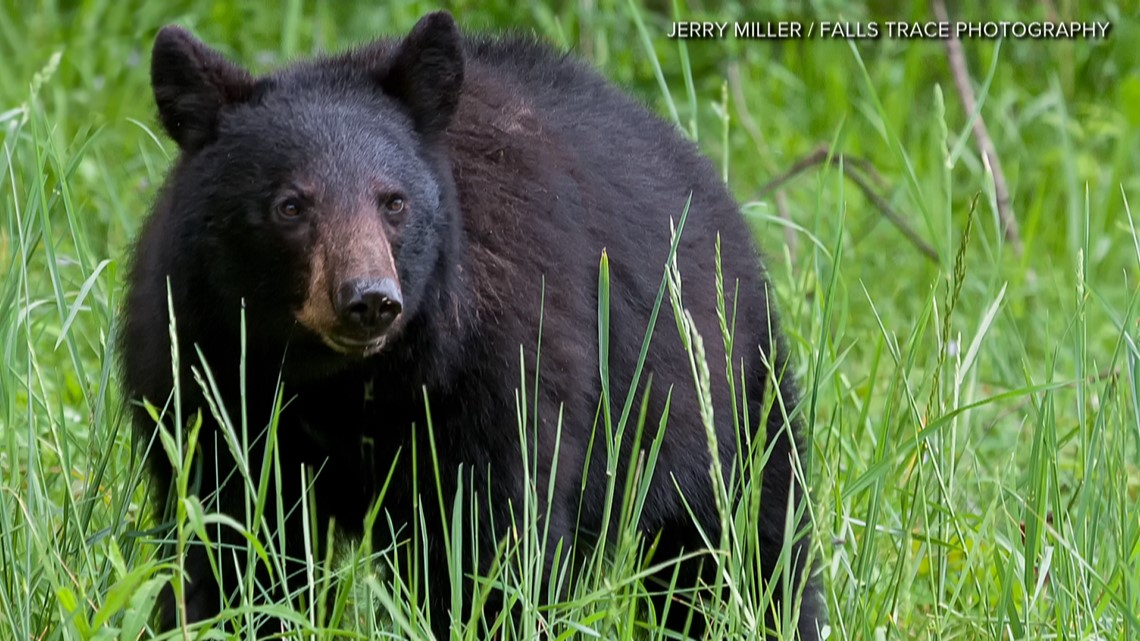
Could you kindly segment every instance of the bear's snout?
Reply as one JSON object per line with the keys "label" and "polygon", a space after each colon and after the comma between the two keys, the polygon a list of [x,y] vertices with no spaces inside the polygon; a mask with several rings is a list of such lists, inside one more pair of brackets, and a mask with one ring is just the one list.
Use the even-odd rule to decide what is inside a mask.
{"label": "bear's snout", "polygon": [[335,298],[335,310],[344,329],[356,338],[369,339],[377,337],[387,329],[401,312],[403,302],[399,286],[392,278],[361,278],[346,281],[339,286]]}

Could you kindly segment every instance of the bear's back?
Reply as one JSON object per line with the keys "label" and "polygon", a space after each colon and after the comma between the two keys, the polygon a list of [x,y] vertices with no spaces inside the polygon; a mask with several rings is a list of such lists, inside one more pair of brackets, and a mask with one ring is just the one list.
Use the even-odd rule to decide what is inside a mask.
{"label": "bear's back", "polygon": [[[573,272],[566,285],[578,291],[583,283],[596,285],[598,260],[605,249],[618,287],[627,289],[625,301],[637,305],[641,322],[648,320],[649,307],[657,293],[671,239],[671,225],[690,209],[677,255],[682,273],[698,283],[686,300],[704,309],[693,313],[712,315],[714,258],[719,233],[726,284],[740,283],[745,298],[764,297],[760,262],[737,204],[713,165],[680,130],[622,91],[583,61],[526,38],[467,40],[467,73],[459,111],[449,131],[463,218],[472,240],[503,261],[529,263],[528,278],[540,273],[557,278],[551,269]],[[597,298],[591,294],[588,301],[596,313]]]}
{"label": "bear's back", "polygon": [[[520,341],[526,349],[535,346],[542,311],[542,359],[555,372],[576,372],[574,377],[554,377],[558,399],[567,403],[567,413],[588,422],[596,406],[598,381],[598,268],[604,250],[610,263],[609,366],[613,398],[623,399],[634,373],[672,242],[671,229],[689,209],[676,257],[684,285],[683,302],[702,338],[709,367],[723,367],[725,357],[717,311],[716,259],[719,242],[729,320],[736,319],[734,361],[744,360],[753,385],[763,369],[760,354],[770,354],[776,322],[770,314],[761,263],[738,206],[711,162],[678,129],[623,92],[582,61],[525,39],[469,41],[464,93],[448,135],[475,285],[505,339],[498,349],[517,356]],[[644,366],[658,390],[674,389],[670,415],[699,416],[690,367],[666,299]],[[707,450],[703,431],[693,424],[676,428],[662,455],[668,469],[689,469],[672,463]],[[712,392],[718,410],[732,406],[724,380],[715,380]],[[650,416],[664,412],[664,394],[650,399]],[[720,444],[728,456],[735,444],[723,437]],[[729,415],[717,419],[731,425]]]}

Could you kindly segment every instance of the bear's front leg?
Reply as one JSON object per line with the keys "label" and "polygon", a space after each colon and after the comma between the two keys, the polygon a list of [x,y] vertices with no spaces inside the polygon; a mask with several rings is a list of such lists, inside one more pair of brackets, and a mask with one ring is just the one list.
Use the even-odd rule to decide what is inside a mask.
{"label": "bear's front leg", "polygon": [[[159,628],[169,630],[211,619],[228,610],[250,605],[256,607],[288,599],[303,591],[306,579],[303,562],[304,536],[300,466],[282,464],[282,479],[271,475],[259,523],[254,523],[257,495],[237,471],[238,467],[217,429],[202,429],[210,438],[202,440],[191,478],[198,479],[198,484],[189,491],[202,505],[205,515],[222,515],[239,525],[240,530],[231,523],[211,524],[204,527],[208,542],[188,523],[183,524],[184,548],[174,540],[166,545],[166,553],[182,570],[182,597],[177,598],[172,587],[165,589],[160,600]],[[238,617],[256,628],[256,639],[281,632],[281,621],[255,613],[253,617]],[[253,446],[247,454],[247,461],[256,484],[264,459],[264,447]],[[250,546],[246,534],[251,534],[267,552],[271,568]],[[284,523],[284,529],[279,531],[278,523]]]}
{"label": "bear's front leg", "polygon": [[[566,598],[570,585],[557,583],[563,567],[572,558],[574,539],[572,502],[556,500],[548,508],[545,489],[538,490],[530,509],[536,510],[537,518],[524,512],[523,481],[517,474],[519,468],[508,468],[497,474],[491,469],[491,479],[477,472],[468,478],[467,488],[459,499],[463,504],[458,527],[452,527],[451,514],[428,525],[428,607],[432,632],[437,640],[450,639],[452,630],[463,632],[470,621],[475,621],[479,639],[484,631],[493,629],[505,610],[508,618],[502,625],[530,638],[542,631],[522,628],[523,608],[540,606]],[[459,611],[453,609],[452,563],[444,546],[443,527],[462,536],[463,558],[459,586]],[[534,575],[532,561],[524,556],[524,550],[543,556],[539,573]],[[535,488],[546,488],[548,481],[544,471],[539,469]],[[455,499],[453,493],[443,504],[451,508]],[[524,548],[523,537],[532,537],[531,545]],[[494,638],[502,637],[501,628]]]}

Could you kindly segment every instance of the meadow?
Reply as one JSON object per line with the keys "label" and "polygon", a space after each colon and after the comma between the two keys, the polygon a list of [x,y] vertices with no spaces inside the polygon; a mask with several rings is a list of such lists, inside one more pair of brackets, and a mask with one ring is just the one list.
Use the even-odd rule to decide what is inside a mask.
{"label": "meadow", "polygon": [[[1130,203],[1140,201],[1140,13],[1133,0],[952,3],[955,20],[1109,21],[1106,39],[972,39],[961,42],[976,106],[964,109],[942,41],[924,39],[669,40],[673,20],[855,22],[932,20],[930,4],[827,0],[771,3],[593,0],[533,4],[462,0],[445,5],[470,29],[529,31],[581,56],[683,130],[722,169],[765,256],[804,400],[796,409],[807,444],[801,464],[812,493],[813,567],[824,589],[831,639],[1130,639],[1140,637],[1140,241]],[[433,5],[415,0],[383,3],[8,1],[0,3],[0,482],[0,640],[149,639],[149,615],[161,586],[179,572],[177,560],[159,556],[154,510],[119,384],[115,348],[129,247],[177,150],[157,125],[149,84],[149,47],[158,27],[175,21],[255,70],[405,31]],[[312,536],[310,593],[271,607],[295,638],[426,638],[411,595],[417,586],[391,570],[391,552]],[[614,638],[670,638],[644,616],[640,569],[623,538],[555,607],[535,606],[533,576],[504,574],[493,584],[518,594],[520,619],[472,621],[457,638]],[[746,555],[725,557],[725,574],[751,598],[724,603],[712,638],[754,637],[765,587],[747,578]],[[219,621],[166,638],[227,638],[267,611],[239,602]],[[205,512],[182,514],[181,535],[192,538],[221,522]],[[983,121],[1000,167],[999,186],[973,132]],[[317,594],[332,593],[332,609],[310,606]],[[746,518],[733,539],[747,548]],[[669,298],[660,321],[672,324]],[[520,542],[523,563],[534,550]]]}

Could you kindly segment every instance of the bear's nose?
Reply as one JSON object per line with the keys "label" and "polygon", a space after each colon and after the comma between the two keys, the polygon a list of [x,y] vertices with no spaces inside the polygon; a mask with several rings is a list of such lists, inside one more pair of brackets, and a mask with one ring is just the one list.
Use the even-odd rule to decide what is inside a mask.
{"label": "bear's nose", "polygon": [[389,326],[402,310],[402,299],[399,287],[390,277],[381,279],[356,279],[343,283],[338,289],[336,299],[336,309],[343,323],[356,332],[373,336],[380,334]]}

